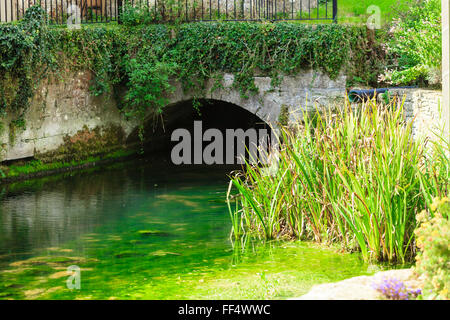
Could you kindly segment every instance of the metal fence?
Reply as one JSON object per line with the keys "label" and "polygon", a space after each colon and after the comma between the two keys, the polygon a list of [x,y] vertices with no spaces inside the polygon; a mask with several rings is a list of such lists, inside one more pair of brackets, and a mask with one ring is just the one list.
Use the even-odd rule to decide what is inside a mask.
{"label": "metal fence", "polygon": [[157,23],[176,21],[256,21],[265,20],[274,21],[287,20],[336,21],[337,15],[337,0],[131,0],[126,2],[122,0],[0,0],[0,22],[9,22],[22,19],[27,9],[32,5],[39,4],[48,14],[50,23],[57,24],[76,23],[103,23],[113,21],[121,22],[124,13],[145,17],[149,21]]}
{"label": "metal fence", "polygon": [[75,23],[78,17],[79,23],[87,23],[104,22],[117,21],[118,13],[118,0],[0,0],[0,22],[9,22],[22,19],[27,9],[33,5],[38,4],[47,12],[50,23],[57,24],[66,24],[68,20]]}

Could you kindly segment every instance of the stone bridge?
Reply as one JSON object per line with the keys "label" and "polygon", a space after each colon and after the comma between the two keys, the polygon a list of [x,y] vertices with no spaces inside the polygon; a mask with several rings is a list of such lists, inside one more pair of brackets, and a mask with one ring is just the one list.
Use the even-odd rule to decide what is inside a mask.
{"label": "stone bridge", "polygon": [[[85,71],[65,75],[64,79],[45,81],[36,92],[31,104],[24,117],[26,125],[24,129],[11,126],[11,118],[6,117],[0,124],[0,138],[1,146],[0,161],[28,158],[55,150],[64,143],[64,137],[72,137],[85,127],[91,130],[95,128],[120,127],[127,142],[139,124],[136,120],[127,120],[119,109],[113,94],[105,94],[101,96],[93,96],[89,90],[92,73]],[[306,106],[309,112],[319,106],[330,106],[337,102],[342,102],[345,97],[345,76],[341,75],[332,81],[326,74],[309,70],[305,70],[294,76],[284,76],[277,87],[272,86],[270,77],[261,76],[253,78],[259,92],[245,99],[240,95],[239,90],[233,87],[233,74],[223,74],[222,85],[217,88],[217,83],[212,79],[206,83],[205,96],[196,98],[209,99],[239,107],[256,116],[268,124],[276,126],[282,109],[288,110],[290,121],[300,118]],[[406,97],[405,107],[408,118],[416,117],[413,129],[416,134],[428,134],[430,127],[436,124],[438,120],[441,91],[415,89],[413,90],[404,90],[398,94]],[[177,115],[179,104],[194,99],[192,93],[184,92],[180,83],[173,82],[174,92],[167,97],[169,101],[168,106],[163,110],[173,110],[163,119],[170,122],[170,116]],[[146,131],[148,136],[151,132]]]}
{"label": "stone bridge", "polygon": [[[136,129],[138,122],[126,119],[117,107],[117,103],[112,94],[96,97],[90,94],[89,90],[90,80],[92,76],[89,72],[80,72],[66,75],[64,79],[58,81],[50,80],[42,85],[36,93],[28,110],[25,115],[25,130],[14,128],[9,125],[11,119],[6,118],[3,122],[3,131],[0,137],[2,144],[1,160],[12,160],[31,157],[54,150],[63,143],[63,138],[67,136],[73,136],[86,125],[90,130],[96,127],[117,126],[121,127],[127,137]],[[254,79],[259,92],[247,98],[241,97],[239,90],[233,87],[234,75],[224,73],[221,87],[213,90],[216,86],[215,80],[208,81],[206,85],[205,96],[195,98],[210,99],[236,105],[256,115],[262,120],[271,125],[276,125],[282,106],[290,110],[291,117],[301,116],[300,107],[318,105],[328,105],[336,99],[344,96],[345,88],[345,76],[340,76],[333,81],[325,74],[309,70],[294,76],[285,76],[277,87],[271,86],[271,78],[261,76]],[[188,92],[184,92],[180,83],[173,82],[174,92],[167,97],[170,105],[193,99],[193,95]]]}

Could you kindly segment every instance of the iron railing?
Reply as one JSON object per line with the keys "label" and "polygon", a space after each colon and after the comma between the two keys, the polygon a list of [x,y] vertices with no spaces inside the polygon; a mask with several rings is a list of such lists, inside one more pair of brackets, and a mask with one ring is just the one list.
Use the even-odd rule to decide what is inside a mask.
{"label": "iron railing", "polygon": [[138,14],[146,14],[149,19],[155,23],[175,21],[257,21],[264,20],[275,21],[286,20],[337,21],[337,0],[131,0],[127,2],[120,0],[0,0],[0,22],[9,22],[22,19],[27,9],[32,5],[39,4],[48,14],[50,23],[59,24],[74,23],[101,23],[113,21],[121,22],[122,12],[133,10]]}

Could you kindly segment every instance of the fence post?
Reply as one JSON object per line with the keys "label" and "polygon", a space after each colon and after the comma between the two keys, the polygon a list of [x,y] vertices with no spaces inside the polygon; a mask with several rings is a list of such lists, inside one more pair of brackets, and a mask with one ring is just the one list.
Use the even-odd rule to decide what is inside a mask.
{"label": "fence post", "polygon": [[122,10],[122,0],[117,0],[117,20],[118,24],[122,24],[122,18],[121,20]]}
{"label": "fence post", "polygon": [[333,19],[334,23],[337,23],[337,13],[338,9],[337,0],[333,0]]}

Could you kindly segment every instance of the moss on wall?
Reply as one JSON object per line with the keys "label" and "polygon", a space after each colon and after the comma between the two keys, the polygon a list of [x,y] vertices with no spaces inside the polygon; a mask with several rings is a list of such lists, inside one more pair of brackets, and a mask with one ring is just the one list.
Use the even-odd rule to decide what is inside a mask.
{"label": "moss on wall", "polygon": [[93,129],[89,129],[86,125],[75,134],[71,136],[67,135],[63,138],[63,143],[56,149],[52,151],[35,155],[35,158],[45,163],[49,163],[57,161],[81,161],[91,156],[96,156],[112,152],[125,147],[125,133],[122,127],[118,125],[111,125],[102,127],[98,126]]}

